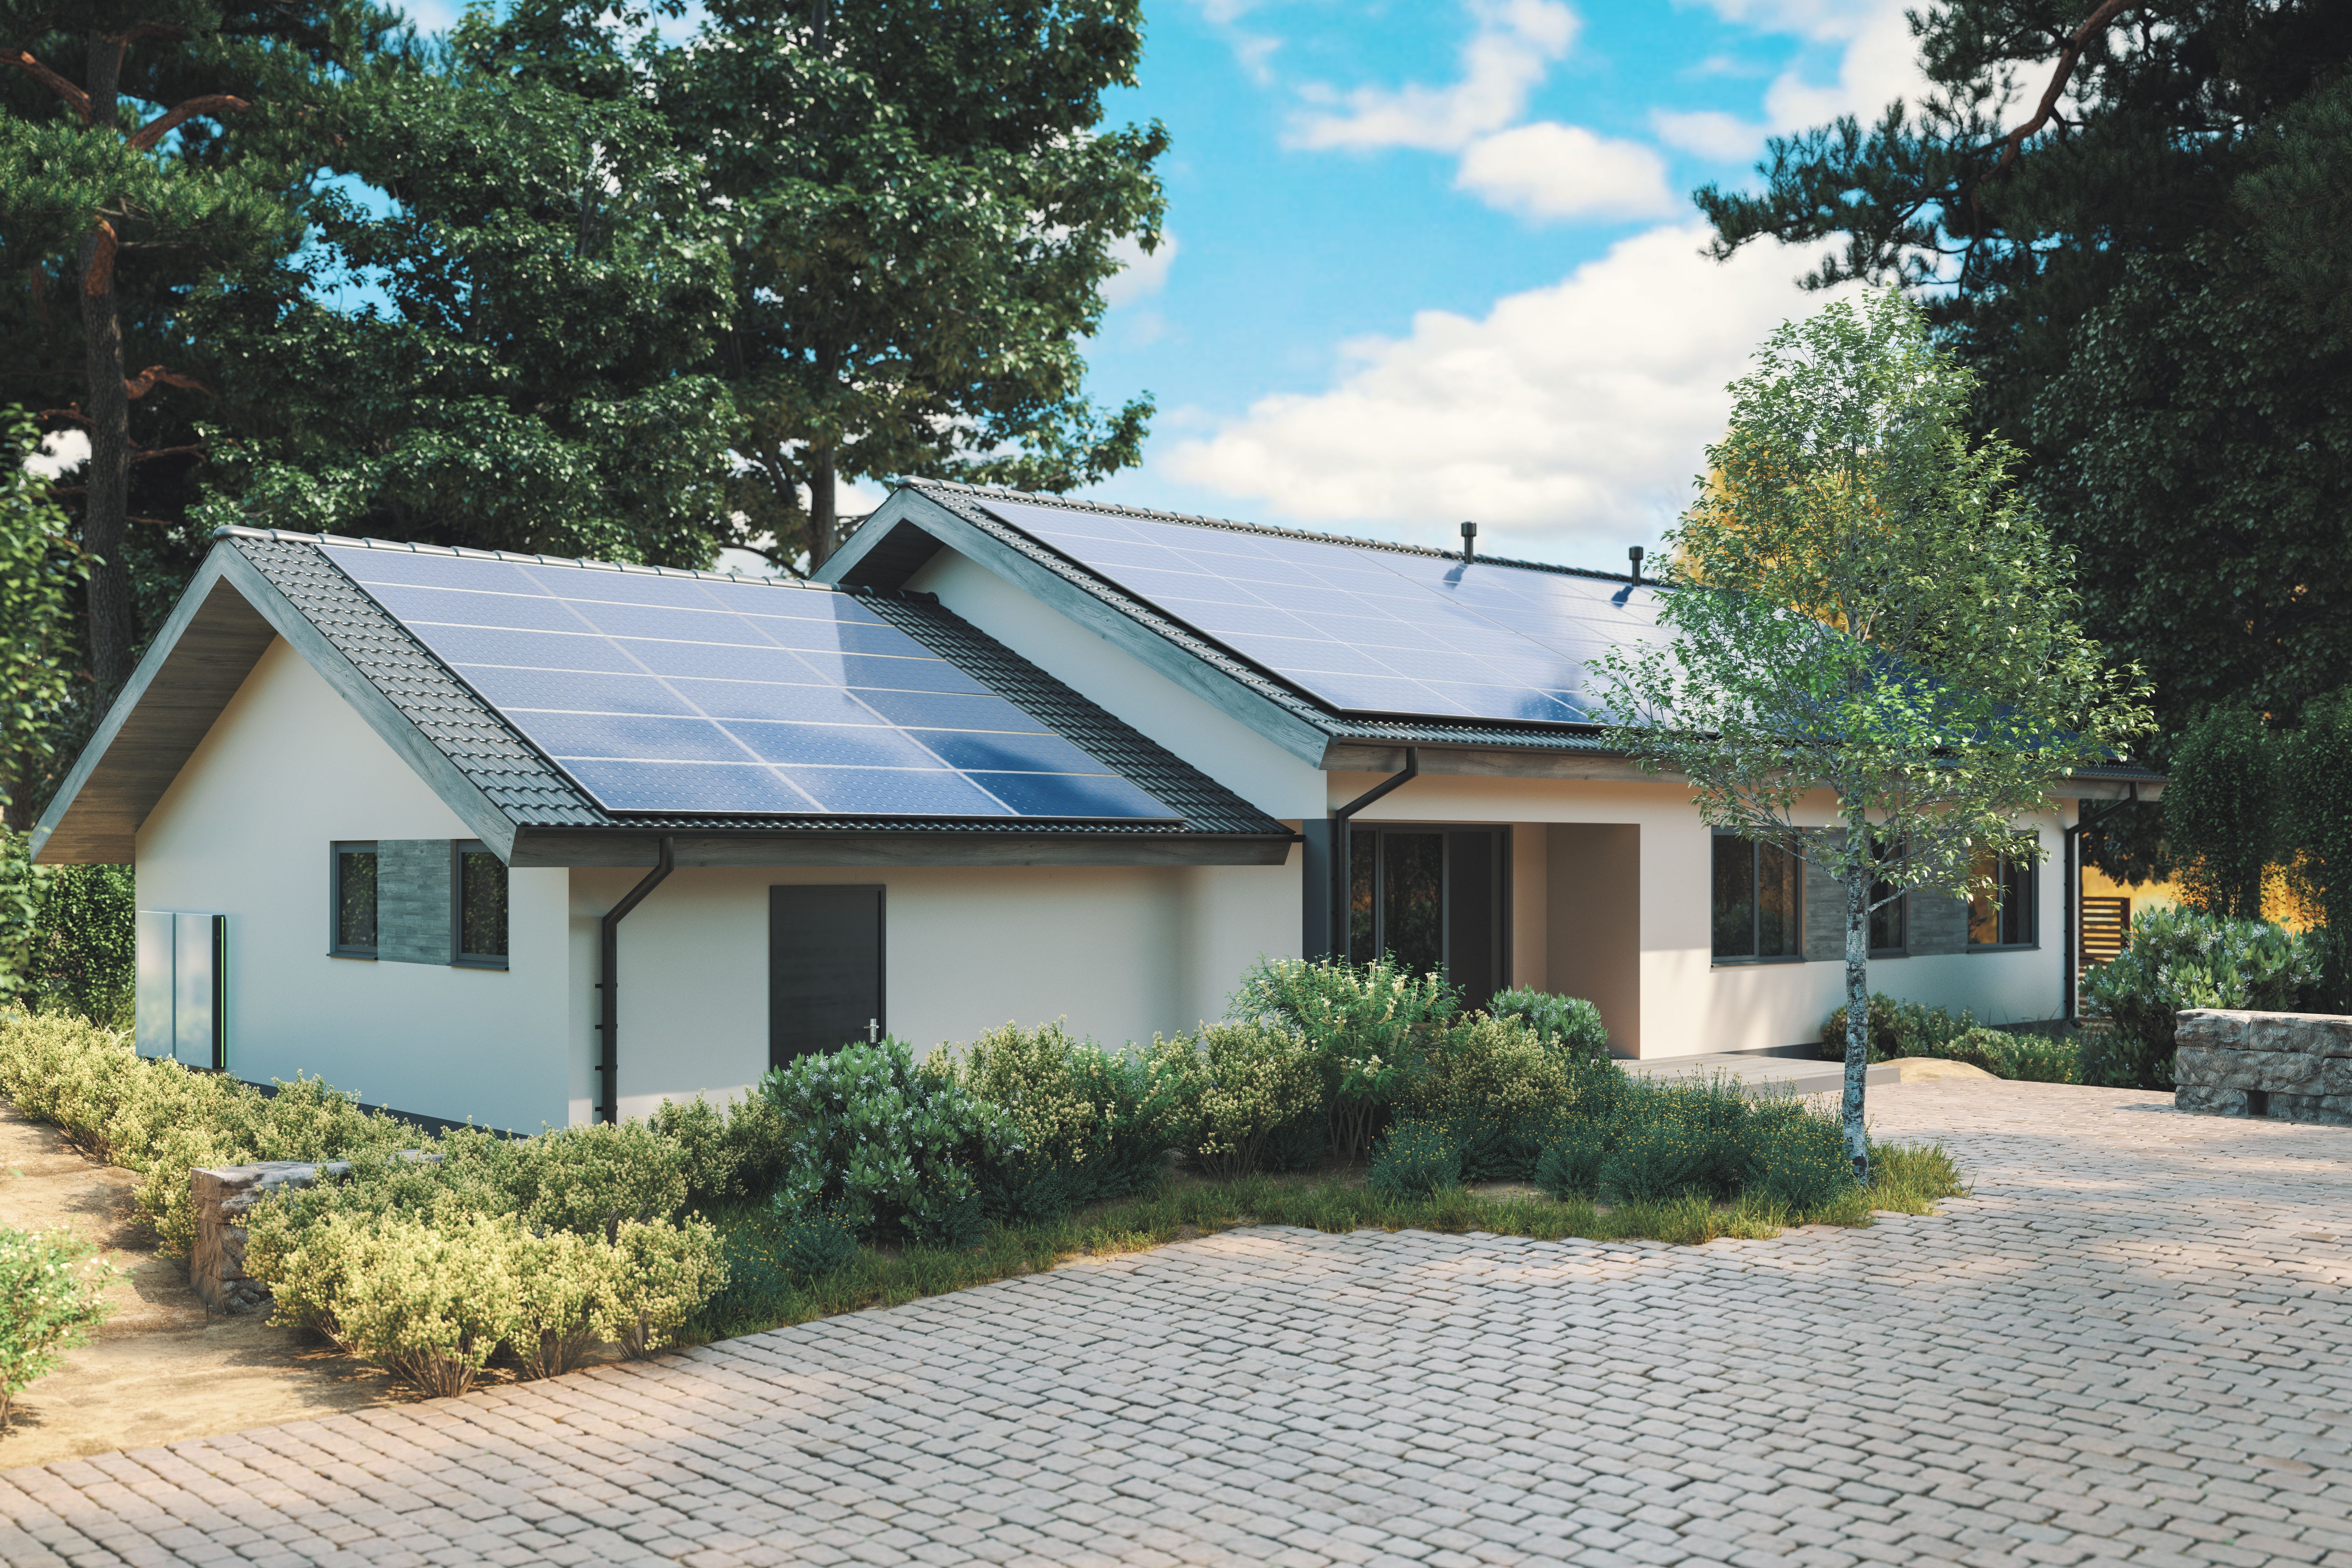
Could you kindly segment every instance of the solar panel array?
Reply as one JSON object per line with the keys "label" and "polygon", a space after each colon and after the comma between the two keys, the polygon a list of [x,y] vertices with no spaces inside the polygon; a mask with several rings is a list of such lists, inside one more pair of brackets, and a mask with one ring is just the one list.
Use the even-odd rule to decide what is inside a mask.
{"label": "solar panel array", "polygon": [[614,813],[803,816],[1172,820],[1179,815],[844,593],[485,558],[328,545],[325,553],[606,809]]}
{"label": "solar panel array", "polygon": [[990,499],[985,510],[1162,612],[1340,711],[1538,722],[1593,721],[1585,685],[1587,663],[1609,647],[1661,637],[1651,589],[1525,568]]}

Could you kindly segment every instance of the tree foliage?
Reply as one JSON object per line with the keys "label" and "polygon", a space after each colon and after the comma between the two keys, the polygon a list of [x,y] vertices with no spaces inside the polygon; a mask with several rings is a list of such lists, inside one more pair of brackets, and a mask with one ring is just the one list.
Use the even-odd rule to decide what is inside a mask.
{"label": "tree foliage", "polygon": [[671,150],[669,129],[636,89],[625,25],[562,14],[523,40],[475,11],[436,47],[375,61],[337,98],[319,153],[336,179],[311,200],[312,244],[205,303],[206,334],[225,343],[220,426],[237,439],[198,519],[609,559],[708,565],[721,538],[727,400],[721,385],[690,368],[710,355],[726,319],[725,260],[714,218],[697,205],[692,163]]}
{"label": "tree foliage", "polygon": [[47,484],[26,466],[40,443],[36,426],[21,410],[0,409],[0,824],[23,829],[35,795],[46,798],[47,774],[58,760],[54,740],[58,715],[74,695],[75,677],[71,651],[75,594],[87,574],[86,560],[72,536],[69,520],[47,495]]}
{"label": "tree foliage", "polygon": [[1132,84],[1142,44],[1140,0],[716,0],[692,44],[662,53],[654,68],[658,101],[684,148],[698,156],[707,202],[726,215],[733,301],[716,368],[734,391],[732,509],[745,521],[740,541],[790,570],[820,565],[840,539],[836,479],[919,474],[1065,490],[1139,461],[1149,398],[1106,416],[1085,399],[1078,341],[1097,329],[1119,240],[1156,247],[1163,199],[1150,167],[1167,143],[1160,125],[1098,130],[1105,89]]}
{"label": "tree foliage", "polygon": [[[2151,747],[2159,763],[2194,715],[2220,701],[2250,701],[2280,719],[2352,677],[2352,557],[2342,549],[2343,520],[2352,504],[2352,8],[2320,0],[1956,0],[1914,15],[1928,96],[1890,107],[1867,129],[1852,118],[1771,142],[1761,191],[1701,190],[1720,256],[1764,236],[1831,246],[1807,283],[1888,279],[1919,290],[1942,340],[1979,375],[1970,424],[2020,447],[2019,478],[2076,560],[2084,619],[2118,655],[2147,670],[2163,733]],[[2127,880],[2165,870],[2158,812],[2124,812],[2086,840],[2086,849]]]}
{"label": "tree foliage", "polygon": [[[1999,440],[1969,440],[1963,421],[1974,379],[1930,344],[1924,316],[1890,289],[1780,327],[1735,388],[1733,414],[1693,506],[1669,537],[1675,552],[1660,609],[1661,641],[1606,655],[1599,666],[1616,745],[1648,769],[1682,774],[1708,824],[1776,844],[1818,866],[1843,889],[1849,1024],[1844,1113],[1850,1151],[1866,1180],[1863,1110],[1870,910],[1908,889],[1990,896],[1989,856],[2041,857],[2041,842],[2018,818],[2042,809],[2071,771],[2112,760],[2146,727],[2137,677],[2111,672],[2078,624],[2068,555],[2008,479],[2016,454]],[[1825,794],[1842,833],[1812,831],[1806,819]]]}
{"label": "tree foliage", "polygon": [[131,500],[172,499],[203,446],[192,438],[193,416],[212,390],[209,373],[177,318],[191,299],[257,259],[290,252],[303,238],[297,195],[310,171],[303,155],[319,106],[345,66],[394,29],[391,12],[352,0],[0,0],[0,35],[11,40],[0,85],[0,275],[28,281],[1,324],[23,329],[15,395],[38,398],[44,420],[85,432],[91,450],[85,478],[65,492],[79,502],[81,544],[94,566],[88,583],[87,650],[98,690],[109,694],[129,676],[141,637],[131,565],[131,527],[175,521],[133,513]]}
{"label": "tree foliage", "polygon": [[2165,816],[2177,877],[2189,902],[2211,915],[2251,921],[2262,919],[2263,875],[2275,852],[2280,817],[2277,810],[2274,742],[2261,716],[2244,704],[2220,704],[2198,716],[2174,748],[2165,798]]}

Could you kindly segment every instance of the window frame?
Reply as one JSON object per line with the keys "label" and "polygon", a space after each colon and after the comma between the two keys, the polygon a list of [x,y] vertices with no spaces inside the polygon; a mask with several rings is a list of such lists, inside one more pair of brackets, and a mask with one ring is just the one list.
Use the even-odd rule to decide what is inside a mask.
{"label": "window frame", "polygon": [[[381,863],[377,840],[331,840],[329,865],[329,939],[326,954],[331,957],[378,961],[381,942]],[[343,872],[346,855],[363,854],[376,858],[378,882],[377,943],[362,947],[342,942]]]}
{"label": "window frame", "polygon": [[[1709,865],[1710,967],[1739,967],[1806,963],[1805,916],[1805,868],[1808,862],[1801,856],[1727,828],[1716,828],[1710,834]],[[1751,890],[1762,887],[1760,852],[1768,847],[1788,856],[1792,867],[1791,884],[1795,898],[1790,919],[1796,949],[1791,952],[1766,955],[1756,953],[1726,955],[1714,952],[1713,896],[1716,843],[1727,839],[1747,843],[1751,852]],[[1761,900],[1751,891],[1750,946],[1760,946]]]}
{"label": "window frame", "polygon": [[[511,941],[510,870],[484,842],[478,839],[451,840],[449,886],[451,966],[502,972],[509,969]],[[465,857],[469,854],[488,854],[509,876],[507,943],[509,952],[485,954],[467,952],[464,941],[465,904]]]}
{"label": "window frame", "polygon": [[[1874,906],[1865,917],[1871,921],[1869,956],[1872,960],[1910,957],[1908,943],[1911,931],[1908,917],[1908,888],[1896,892],[1892,900],[1882,905],[1876,903],[1883,892],[1890,890],[1889,884],[1883,879],[1875,879],[1871,886],[1869,897]],[[1895,910],[1894,918],[1900,922],[1900,942],[1883,947],[1877,943],[1877,921],[1885,910]],[[1874,834],[1874,844],[1879,843]]]}
{"label": "window frame", "polygon": [[[1976,938],[1977,899],[1973,896],[1969,900],[1966,952],[1993,953],[2034,951],[2040,949],[2039,893],[2039,861],[1998,851],[1993,853],[1995,881],[2005,888],[2010,867],[2018,868],[2021,900],[2018,908],[2022,933],[2018,940],[1980,942]],[[2009,906],[1997,903],[1994,917],[1997,926]]]}

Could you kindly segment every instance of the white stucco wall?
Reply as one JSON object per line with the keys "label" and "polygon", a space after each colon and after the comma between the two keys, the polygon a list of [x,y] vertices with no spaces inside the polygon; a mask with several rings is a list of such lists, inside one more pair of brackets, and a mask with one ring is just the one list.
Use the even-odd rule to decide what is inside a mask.
{"label": "white stucco wall", "polygon": [[[1709,924],[1710,834],[1680,784],[1483,778],[1425,774],[1366,810],[1360,821],[1630,824],[1639,831],[1639,1052],[1645,1058],[1791,1047],[1815,1039],[1822,1019],[1843,999],[1843,964],[1825,962],[1717,966],[1712,960]],[[1988,1024],[2047,1019],[2062,1011],[2062,881],[2056,864],[2061,820],[2053,813],[2040,826],[2052,859],[2036,875],[2042,942],[2037,949],[1879,960],[1871,964],[1871,986],[1900,998],[1971,1011]],[[1330,803],[1343,803],[1377,783],[1377,774],[1332,774],[1328,784]],[[1515,971],[1525,977],[1538,950],[1522,938],[1515,934]],[[1520,856],[1514,869],[1520,882],[1541,869]],[[1824,800],[1812,818],[1824,826],[1832,821]]]}
{"label": "white stucco wall", "polygon": [[[1242,971],[1261,953],[1296,956],[1300,943],[1297,851],[1287,868],[680,868],[624,920],[621,929],[620,1099],[623,1115],[643,1115],[667,1099],[729,1096],[752,1082],[768,1068],[768,889],[783,884],[884,884],[887,1027],[924,1053],[1012,1020],[1029,1026],[1064,1017],[1074,1031],[1115,1047],[1215,1018]],[[572,1118],[591,1120],[598,1043],[593,992],[599,918],[642,873],[598,868],[572,871]]]}
{"label": "white stucco wall", "polygon": [[565,871],[536,869],[510,873],[510,967],[499,971],[330,957],[330,854],[333,841],[377,838],[472,838],[473,833],[284,641],[274,641],[137,835],[137,905],[228,914],[230,1071],[254,1082],[315,1075],[376,1105],[525,1130],[565,1120]]}

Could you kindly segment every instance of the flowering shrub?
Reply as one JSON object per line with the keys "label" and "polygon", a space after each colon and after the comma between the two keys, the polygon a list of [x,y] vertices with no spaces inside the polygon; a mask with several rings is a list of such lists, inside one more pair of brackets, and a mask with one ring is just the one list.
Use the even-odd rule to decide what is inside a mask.
{"label": "flowering shrub", "polygon": [[657,1135],[678,1143],[684,1153],[688,1204],[702,1209],[741,1199],[765,1203],[779,1180],[785,1158],[784,1127],[774,1100],[754,1092],[717,1106],[700,1096],[681,1103],[665,1100],[647,1121]]}
{"label": "flowering shrub", "polygon": [[1563,1041],[1546,1042],[1524,1019],[1473,1014],[1438,1038],[1431,1047],[1423,1075],[1407,1098],[1409,1114],[1445,1121],[1462,1150],[1465,1177],[1472,1180],[1527,1179],[1540,1151],[1538,1123],[1566,1100],[1579,1059]]}
{"label": "flowering shrub", "polygon": [[1359,966],[1342,959],[1262,958],[1245,973],[1230,1004],[1232,1016],[1290,1031],[1306,1040],[1315,1058],[1329,1115],[1331,1151],[1336,1157],[1351,1161],[1362,1155],[1381,1118],[1420,1078],[1430,1042],[1443,1036],[1459,1014],[1459,998],[1442,974],[1414,975],[1389,957]]}
{"label": "flowering shrub", "polygon": [[1166,1107],[1151,1093],[1150,1075],[1138,1054],[1114,1054],[1074,1037],[1057,1021],[1027,1031],[1010,1022],[959,1049],[941,1049],[919,1069],[1004,1112],[1018,1139],[980,1171],[984,1207],[1000,1218],[1046,1217],[1085,1202],[1132,1193],[1152,1179],[1164,1142],[1160,1131]]}
{"label": "flowering shrub", "polygon": [[0,1226],[0,1427],[6,1426],[15,1396],[53,1368],[63,1352],[86,1342],[89,1330],[102,1321],[111,1309],[98,1297],[104,1268],[93,1263],[89,1247],[67,1231],[35,1235]]}
{"label": "flowering shrub", "polygon": [[949,1075],[917,1070],[908,1044],[894,1037],[873,1044],[853,1043],[835,1052],[804,1056],[763,1078],[760,1091],[775,1104],[784,1131],[786,1161],[772,1205],[779,1214],[830,1207],[846,1215],[861,1233],[933,1245],[961,1245],[975,1237],[982,1221],[975,1168],[1008,1157],[1021,1147],[1018,1128],[1005,1112],[977,1100]]}
{"label": "flowering shrub", "polygon": [[1797,1100],[1767,1100],[1750,1111],[1746,1141],[1756,1168],[1749,1180],[1750,1188],[1797,1211],[1818,1210],[1856,1184],[1840,1120],[1827,1110],[1812,1110]]}
{"label": "flowering shrub", "polygon": [[1192,1037],[1156,1037],[1144,1060],[1150,1096],[1170,1107],[1169,1130],[1207,1173],[1219,1177],[1244,1175],[1259,1168],[1267,1143],[1281,1127],[1314,1105],[1321,1086],[1317,1056],[1303,1037],[1288,1029],[1262,1021],[1235,1024],[1202,1024]]}
{"label": "flowering shrub", "polygon": [[1367,1186],[1400,1197],[1425,1197],[1439,1188],[1458,1185],[1463,1175],[1463,1155],[1451,1130],[1443,1122],[1431,1120],[1403,1120],[1391,1126],[1375,1146],[1366,1178]]}
{"label": "flowering shrub", "polygon": [[1495,994],[1487,1009],[1496,1018],[1514,1018],[1527,1025],[1545,1044],[1579,1060],[1605,1059],[1609,1054],[1609,1035],[1597,1006],[1588,1000],[1545,993],[1528,987],[1516,987]]}
{"label": "flowering shrub", "polygon": [[1608,1148],[1609,1129],[1601,1121],[1570,1119],[1550,1131],[1533,1166],[1532,1180],[1539,1188],[1556,1198],[1592,1197],[1598,1191],[1601,1165]]}
{"label": "flowering shrub", "polygon": [[2113,1028],[2084,1036],[2080,1072],[2083,1082],[2143,1089],[2171,1089],[2176,1013],[2199,1008],[2291,1010],[2321,979],[2321,944],[2270,923],[2209,915],[2185,909],[2147,910],[2133,919],[2128,945],[2118,957],[2085,973],[2080,993],[2085,1013],[2112,1020]]}
{"label": "flowering shrub", "polygon": [[624,1224],[667,1221],[683,1209],[688,1194],[689,1161],[687,1148],[643,1121],[553,1128],[530,1139],[476,1146],[505,1167],[499,1174],[515,1207],[534,1230],[557,1229],[614,1240]]}

